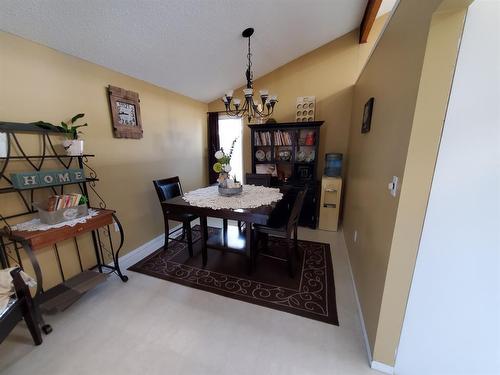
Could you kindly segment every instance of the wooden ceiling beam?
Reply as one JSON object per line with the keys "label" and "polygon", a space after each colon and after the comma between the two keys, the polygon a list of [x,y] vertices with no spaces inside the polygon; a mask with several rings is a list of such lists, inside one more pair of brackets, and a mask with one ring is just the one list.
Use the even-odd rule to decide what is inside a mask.
{"label": "wooden ceiling beam", "polygon": [[373,25],[382,2],[382,0],[368,0],[364,15],[360,26],[360,30],[359,43],[362,44],[368,42],[368,37]]}

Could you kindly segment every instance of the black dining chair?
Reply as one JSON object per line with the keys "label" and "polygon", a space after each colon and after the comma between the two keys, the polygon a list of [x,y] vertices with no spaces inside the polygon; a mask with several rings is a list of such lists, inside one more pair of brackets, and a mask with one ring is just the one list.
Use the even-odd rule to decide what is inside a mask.
{"label": "black dining chair", "polygon": [[[10,301],[4,311],[0,312],[0,343],[4,340],[20,321],[24,319],[36,346],[42,344],[42,338],[39,323],[36,317],[34,305],[29,288],[24,281],[20,273],[21,269],[19,268],[14,268],[10,273],[14,287],[15,293]],[[8,272],[7,270],[3,270],[0,272]]]}
{"label": "black dining chair", "polygon": [[[189,255],[193,257],[193,246],[191,222],[197,219],[198,216],[191,214],[173,213],[166,210],[162,204],[162,209],[164,218],[165,232],[165,238],[164,249],[167,249],[169,240],[177,241],[187,243],[188,247]],[[182,187],[178,176],[153,181],[160,203],[166,200],[183,195]],[[182,223],[182,227],[170,233],[169,220],[177,221]],[[173,234],[182,228],[182,234],[179,240]],[[187,237],[185,242],[183,239]]]}
{"label": "black dining chair", "polygon": [[[271,175],[269,174],[258,174],[246,173],[245,178],[245,184],[250,185],[269,187],[271,186]],[[238,227],[241,232],[244,228],[244,224],[242,222],[238,221]]]}
{"label": "black dining chair", "polygon": [[254,233],[257,250],[260,242],[264,250],[267,250],[269,236],[279,237],[291,240],[293,234],[293,246],[287,246],[287,259],[289,275],[293,278],[295,274],[296,264],[296,260],[298,256],[298,223],[307,189],[297,191],[289,190],[285,195],[282,200],[278,202],[271,216],[267,225],[254,224]]}
{"label": "black dining chair", "polygon": [[246,183],[246,184],[259,186],[270,187],[271,185],[271,175],[269,174],[256,174],[246,173],[245,179]]}

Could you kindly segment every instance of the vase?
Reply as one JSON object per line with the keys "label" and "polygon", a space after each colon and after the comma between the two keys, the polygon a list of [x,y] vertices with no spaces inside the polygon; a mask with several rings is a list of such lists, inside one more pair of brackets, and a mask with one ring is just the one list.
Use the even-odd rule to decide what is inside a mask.
{"label": "vase", "polygon": [[67,140],[63,141],[63,146],[66,151],[67,156],[79,156],[83,154],[84,141],[82,140]]}
{"label": "vase", "polygon": [[0,132],[0,157],[4,157],[3,158],[7,157],[8,143],[8,137],[7,133],[3,132]]}

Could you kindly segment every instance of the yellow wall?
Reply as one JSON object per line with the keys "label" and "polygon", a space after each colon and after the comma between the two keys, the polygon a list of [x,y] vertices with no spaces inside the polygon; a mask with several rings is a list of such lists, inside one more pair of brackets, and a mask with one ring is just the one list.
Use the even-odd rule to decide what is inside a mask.
{"label": "yellow wall", "polygon": [[420,83],[404,172],[404,184],[402,185],[387,271],[377,331],[377,339],[374,350],[374,358],[385,363],[393,363],[395,349],[398,345],[414,268],[436,161],[458,50],[458,43],[463,27],[466,9],[440,11],[441,6],[432,19]]}
{"label": "yellow wall", "polygon": [[[345,155],[347,150],[349,132],[353,86],[387,20],[386,14],[375,21],[368,43],[360,45],[358,41],[359,34],[357,29],[285,65],[254,81],[254,93],[263,88],[279,96],[279,102],[273,117],[279,122],[290,122],[295,121],[295,110],[297,96],[316,96],[316,111],[315,120],[325,120],[321,130],[320,152],[318,169],[321,176],[325,152],[339,152]],[[250,137],[250,130],[245,126],[243,139],[244,171],[251,172]],[[208,104],[209,111],[221,111],[224,107],[222,101],[218,99]],[[234,91],[237,97],[243,98],[242,87]]]}
{"label": "yellow wall", "polygon": [[[344,232],[368,337],[374,360],[392,366],[394,362],[419,240],[451,82],[464,15],[464,7],[454,14],[434,14],[441,0],[421,2],[412,0],[400,3],[367,65],[356,84],[353,102],[352,124],[349,143],[349,159],[344,224]],[[371,97],[375,98],[371,132],[366,134],[359,133],[364,104]],[[386,187],[393,176],[398,176],[402,187],[397,197],[393,198]],[[357,242],[353,241],[357,230]]]}
{"label": "yellow wall", "polygon": [[[0,121],[28,122],[42,120],[54,123],[69,119],[74,114],[84,111],[89,127],[84,128],[85,152],[97,155],[89,161],[101,180],[96,187],[110,208],[116,209],[125,230],[126,240],[122,254],[143,244],[163,232],[163,220],[160,207],[151,180],[158,178],[179,175],[186,191],[206,184],[206,117],[207,105],[155,86],[6,33],[0,34]],[[139,140],[113,139],[106,87],[110,84],[139,92],[144,138]],[[55,267],[53,252],[48,250],[40,254],[43,269],[51,270]],[[62,254],[69,259],[66,266],[70,275],[78,272],[73,251]],[[45,287],[60,282],[58,274],[49,271]],[[83,262],[89,266],[92,262],[92,254],[87,251]],[[0,201],[3,209],[8,203]]]}

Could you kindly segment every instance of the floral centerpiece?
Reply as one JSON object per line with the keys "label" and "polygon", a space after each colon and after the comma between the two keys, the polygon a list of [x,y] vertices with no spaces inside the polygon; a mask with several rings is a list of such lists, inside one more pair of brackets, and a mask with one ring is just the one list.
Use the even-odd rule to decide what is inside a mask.
{"label": "floral centerpiece", "polygon": [[215,157],[217,161],[213,166],[213,170],[217,173],[219,173],[218,181],[219,185],[219,190],[222,195],[221,189],[236,189],[239,191],[234,193],[241,193],[241,184],[237,180],[235,175],[231,179],[229,175],[232,169],[230,164],[235,145],[237,138],[235,138],[232,143],[229,153],[226,154],[223,148],[215,152]]}

